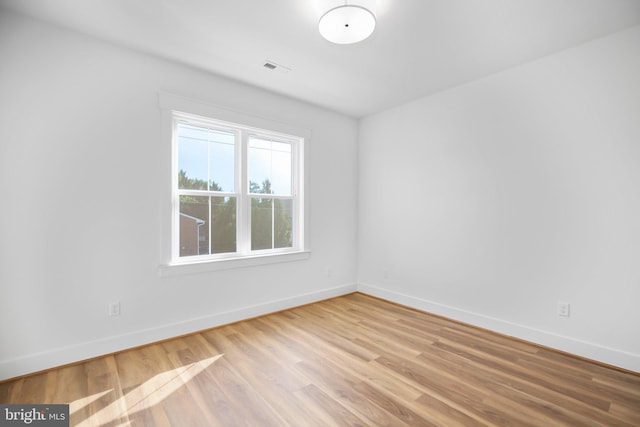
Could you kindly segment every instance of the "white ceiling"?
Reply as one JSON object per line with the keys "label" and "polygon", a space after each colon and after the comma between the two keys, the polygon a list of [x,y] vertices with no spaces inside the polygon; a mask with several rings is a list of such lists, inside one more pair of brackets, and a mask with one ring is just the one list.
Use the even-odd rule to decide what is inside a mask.
{"label": "white ceiling", "polygon": [[[115,43],[171,59],[356,117],[360,117],[539,58],[640,23],[640,0],[376,0],[377,28],[369,39],[354,45],[334,45],[322,39],[317,30],[321,0],[0,0],[0,6]],[[289,74],[268,70],[262,66],[267,59],[290,68]]]}

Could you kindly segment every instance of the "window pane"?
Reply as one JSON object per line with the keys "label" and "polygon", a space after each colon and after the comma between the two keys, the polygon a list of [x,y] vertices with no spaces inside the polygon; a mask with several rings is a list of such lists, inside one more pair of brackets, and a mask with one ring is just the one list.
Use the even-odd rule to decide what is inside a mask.
{"label": "window pane", "polygon": [[210,147],[209,160],[210,174],[209,172],[210,190],[231,192],[235,191],[235,135],[231,132],[225,132],[216,130],[212,130],[209,136],[211,141]]}
{"label": "window pane", "polygon": [[178,124],[178,150],[179,188],[218,191],[235,191],[235,133],[186,124]]}
{"label": "window pane", "polygon": [[183,124],[178,124],[178,152],[179,188],[184,189],[188,189],[207,190],[208,174],[208,153],[207,130],[205,129]]}
{"label": "window pane", "polygon": [[272,221],[273,217],[272,212],[272,199],[254,198],[251,201],[251,249],[254,250],[269,249],[273,248],[272,243],[272,239],[273,235],[272,230]]}
{"label": "window pane", "polygon": [[209,197],[191,196],[180,196],[180,227],[179,231],[180,239],[180,257],[209,254]]}
{"label": "window pane", "polygon": [[281,248],[292,247],[292,232],[293,226],[292,222],[293,208],[293,200],[280,200],[276,199],[274,202],[274,248]]}
{"label": "window pane", "polygon": [[236,208],[237,205],[235,197],[211,197],[211,220],[212,224],[211,239],[211,254],[236,252],[236,217],[237,213]]}
{"label": "window pane", "polygon": [[248,160],[248,169],[250,188],[250,193],[273,194],[286,194],[288,195],[292,193],[292,165],[291,144],[266,140],[255,137],[249,137]]}
{"label": "window pane", "polygon": [[180,257],[221,253],[236,252],[236,197],[183,196],[180,199]]}
{"label": "window pane", "polygon": [[251,203],[251,250],[258,250],[292,247],[292,224],[293,200],[285,200],[262,198],[252,198]]}

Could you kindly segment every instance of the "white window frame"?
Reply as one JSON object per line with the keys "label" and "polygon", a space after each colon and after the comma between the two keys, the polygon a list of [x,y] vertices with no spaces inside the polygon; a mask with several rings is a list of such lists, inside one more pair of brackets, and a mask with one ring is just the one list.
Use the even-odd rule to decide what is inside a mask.
{"label": "white window frame", "polygon": [[[307,259],[310,255],[308,233],[308,199],[306,195],[305,165],[308,150],[306,146],[310,138],[310,132],[305,129],[241,113],[166,93],[160,93],[160,103],[163,119],[163,139],[169,147],[170,183],[169,210],[165,210],[163,223],[168,230],[164,230],[163,259],[160,268],[161,275],[197,272]],[[195,190],[178,190],[178,161],[177,126],[179,122],[186,122],[194,125],[233,131],[236,135],[236,184],[233,192],[214,192]],[[179,195],[184,193],[220,197],[237,197],[236,238],[236,252],[206,255],[179,256]],[[292,150],[292,195],[264,194],[250,194],[247,172],[247,149],[250,135],[291,144]],[[261,250],[250,250],[251,216],[251,199],[257,197],[276,199],[293,199],[292,247]]]}

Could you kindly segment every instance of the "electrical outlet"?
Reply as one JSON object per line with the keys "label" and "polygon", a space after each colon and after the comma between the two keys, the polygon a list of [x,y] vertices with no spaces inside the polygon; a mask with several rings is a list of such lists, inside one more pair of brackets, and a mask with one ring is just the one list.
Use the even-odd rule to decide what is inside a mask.
{"label": "electrical outlet", "polygon": [[114,303],[109,304],[109,310],[108,312],[109,316],[119,316],[120,314],[120,303],[118,302]]}
{"label": "electrical outlet", "polygon": [[326,276],[327,278],[331,278],[333,274],[332,269],[329,267],[328,266],[325,270]]}
{"label": "electrical outlet", "polygon": [[570,317],[570,304],[565,302],[558,302],[557,307],[557,314],[562,317]]}

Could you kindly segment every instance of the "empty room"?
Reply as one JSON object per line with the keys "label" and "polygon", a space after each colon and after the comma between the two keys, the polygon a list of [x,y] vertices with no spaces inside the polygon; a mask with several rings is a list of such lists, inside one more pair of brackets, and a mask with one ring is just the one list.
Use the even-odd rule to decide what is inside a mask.
{"label": "empty room", "polygon": [[640,146],[640,0],[0,0],[0,426],[556,426],[640,426]]}

